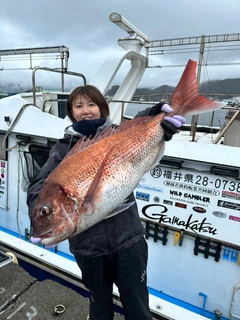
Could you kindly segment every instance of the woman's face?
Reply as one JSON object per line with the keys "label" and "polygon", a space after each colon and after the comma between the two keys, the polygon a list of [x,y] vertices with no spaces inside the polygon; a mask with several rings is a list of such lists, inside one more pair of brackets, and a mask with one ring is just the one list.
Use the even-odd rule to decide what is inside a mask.
{"label": "woman's face", "polygon": [[99,119],[101,116],[100,108],[88,97],[87,96],[79,95],[74,101],[73,99],[72,108],[72,114],[76,121],[86,120],[90,120]]}

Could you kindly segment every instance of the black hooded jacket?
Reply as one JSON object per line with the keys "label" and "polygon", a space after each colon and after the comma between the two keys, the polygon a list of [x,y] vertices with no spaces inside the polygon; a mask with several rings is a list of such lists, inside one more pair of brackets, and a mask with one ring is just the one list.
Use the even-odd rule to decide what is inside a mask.
{"label": "black hooded jacket", "polygon": [[[126,249],[139,241],[144,236],[144,230],[138,212],[138,210],[133,193],[131,193],[128,198],[128,202],[134,202],[134,204],[124,211],[116,215],[102,221],[81,233],[69,238],[70,250],[74,256],[87,257],[94,257],[104,255]],[[42,186],[45,180],[55,167],[59,165],[62,160],[68,152],[82,136],[78,133],[69,130],[65,131],[65,135],[51,148],[48,160],[42,168],[37,178],[29,186],[27,194],[27,204],[29,208],[29,214],[30,220],[36,202]],[[102,127],[99,127],[98,133],[103,131],[112,124],[109,118]],[[137,117],[148,115],[150,107],[142,112],[138,113]]]}

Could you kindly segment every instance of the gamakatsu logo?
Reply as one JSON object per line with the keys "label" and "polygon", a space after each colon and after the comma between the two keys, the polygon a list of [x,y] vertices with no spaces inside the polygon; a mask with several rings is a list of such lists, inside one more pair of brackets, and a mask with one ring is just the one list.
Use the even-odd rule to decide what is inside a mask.
{"label": "gamakatsu logo", "polygon": [[142,185],[143,184],[138,184],[137,188],[142,189],[148,190],[149,191],[162,192],[162,190],[158,188],[156,188],[152,186]]}

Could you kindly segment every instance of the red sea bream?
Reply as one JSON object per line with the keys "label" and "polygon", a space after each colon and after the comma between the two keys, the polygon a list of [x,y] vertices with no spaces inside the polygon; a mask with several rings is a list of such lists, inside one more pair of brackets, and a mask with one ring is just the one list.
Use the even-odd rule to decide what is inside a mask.
{"label": "red sea bream", "polygon": [[[99,137],[86,141],[80,140],[59,165],[49,176],[44,183],[40,193],[32,216],[33,238],[41,238],[42,245],[48,245],[59,242],[83,231],[109,216],[118,213],[127,208],[130,204],[124,201],[136,187],[142,176],[158,162],[164,153],[164,132],[160,124],[167,114],[163,112],[157,116],[138,118],[128,121],[115,128],[108,129]],[[174,111],[169,116],[197,114],[221,108],[221,103],[199,96],[196,75],[196,62],[189,60],[177,87],[171,97],[169,104]]]}

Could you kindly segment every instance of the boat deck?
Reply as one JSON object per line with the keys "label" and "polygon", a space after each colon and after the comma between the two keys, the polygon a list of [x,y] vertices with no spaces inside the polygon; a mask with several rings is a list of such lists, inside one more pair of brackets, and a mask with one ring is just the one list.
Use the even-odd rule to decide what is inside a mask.
{"label": "boat deck", "polygon": [[[0,318],[8,320],[9,319],[13,320],[21,319],[52,320],[56,319],[56,316],[63,320],[75,319],[82,320],[87,319],[89,307],[89,300],[85,298],[73,290],[52,280],[39,281],[33,277],[20,266],[17,264],[12,262],[0,268]],[[124,317],[116,312],[114,320],[124,319]]]}
{"label": "boat deck", "polygon": [[[65,308],[64,313],[59,314],[58,318],[69,320],[84,320],[88,317],[89,304],[88,293],[81,282],[81,273],[75,261],[66,258],[49,250],[33,244],[2,231],[0,231],[0,249],[17,259],[18,264],[11,262],[4,266],[0,267],[0,319],[7,320],[33,319],[34,320],[54,320],[57,315],[53,315],[55,307],[62,304]],[[153,315],[153,320],[183,320],[199,320],[210,319],[205,316],[199,315],[184,308],[173,304],[150,294],[149,304]],[[121,304],[116,286],[114,284],[113,293],[116,314],[114,320],[123,320],[124,318],[120,313]],[[60,306],[58,311],[60,312],[62,307]]]}

